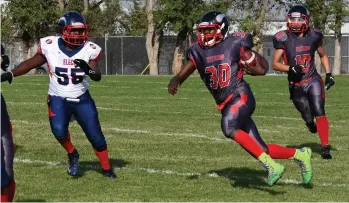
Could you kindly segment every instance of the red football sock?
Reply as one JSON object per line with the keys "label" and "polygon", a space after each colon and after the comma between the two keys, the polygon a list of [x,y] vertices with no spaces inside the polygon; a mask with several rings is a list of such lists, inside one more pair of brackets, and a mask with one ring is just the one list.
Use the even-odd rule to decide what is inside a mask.
{"label": "red football sock", "polygon": [[75,149],[75,148],[72,143],[70,138],[70,134],[68,131],[68,136],[66,138],[59,140],[58,140],[62,146],[66,149],[67,153],[72,153]]}
{"label": "red football sock", "polygon": [[14,179],[13,181],[9,187],[8,194],[8,196],[9,202],[13,202],[14,197],[16,188],[16,183]]}
{"label": "red football sock", "polygon": [[246,150],[256,158],[258,158],[264,151],[262,148],[250,135],[245,132],[241,130],[239,130],[236,135],[235,134],[234,140],[238,143]]}
{"label": "red football sock", "polygon": [[2,189],[1,190],[1,202],[9,202],[9,193],[8,195],[9,191],[8,193],[8,188],[4,188]]}
{"label": "red football sock", "polygon": [[317,117],[316,118],[316,124],[319,137],[321,141],[321,145],[323,146],[328,145],[329,139],[329,125],[327,117],[324,115],[325,116]]}
{"label": "red football sock", "polygon": [[94,151],[98,158],[100,162],[101,166],[104,170],[109,170],[110,168],[109,158],[108,154],[108,150],[106,149],[100,152],[98,152],[95,148]]}
{"label": "red football sock", "polygon": [[274,159],[286,159],[293,158],[296,152],[296,149],[294,148],[289,148],[276,144],[267,144],[270,157]]}

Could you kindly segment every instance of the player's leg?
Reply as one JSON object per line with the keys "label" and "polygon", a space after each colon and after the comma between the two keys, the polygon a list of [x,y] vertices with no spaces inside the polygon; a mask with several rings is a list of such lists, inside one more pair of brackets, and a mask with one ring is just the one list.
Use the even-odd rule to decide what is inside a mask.
{"label": "player's leg", "polygon": [[312,115],[308,100],[306,93],[304,91],[302,86],[299,86],[294,88],[293,96],[292,97],[292,101],[297,110],[300,112],[303,119],[308,129],[311,133],[316,133],[317,131],[316,124],[315,126],[314,120],[314,116]]}
{"label": "player's leg", "polygon": [[249,133],[250,136],[263,148],[266,153],[268,153],[271,158],[276,159],[291,159],[295,161],[299,166],[301,168],[301,172],[303,180],[303,183],[308,184],[311,180],[312,176],[311,153],[312,153],[310,148],[306,148],[298,149],[285,147],[278,144],[268,144],[266,145],[261,137],[253,120],[250,118],[245,124],[243,128],[244,131]]}
{"label": "player's leg", "polygon": [[5,101],[2,95],[1,96],[1,157],[1,181],[2,195],[4,192],[4,198],[7,198],[7,202],[8,201],[12,202],[14,197],[16,185],[14,178],[13,162],[14,156],[14,146],[12,132],[12,127],[8,113]]}
{"label": "player's leg", "polygon": [[264,150],[260,143],[259,143],[250,135],[243,130],[244,124],[248,121],[254,110],[255,106],[255,100],[251,92],[248,87],[244,87],[239,89],[234,97],[222,110],[222,114],[221,127],[223,132],[225,136],[234,140],[239,144],[254,157],[257,158],[268,171],[268,183],[270,186],[276,183],[278,179],[282,176],[284,170],[284,166],[275,162]]}
{"label": "player's leg", "polygon": [[53,134],[57,140],[67,152],[68,154],[69,166],[68,171],[69,175],[73,176],[77,176],[79,171],[79,166],[78,162],[79,158],[79,155],[77,151],[71,141],[70,134],[68,130],[69,125],[69,121],[72,115],[72,113],[69,105],[65,99],[61,97],[49,95],[47,99],[48,108],[49,112],[49,118],[50,122],[51,130]]}
{"label": "player's leg", "polygon": [[108,152],[107,145],[104,135],[102,131],[98,117],[98,113],[94,102],[89,93],[90,92],[86,92],[80,99],[79,103],[74,104],[74,113],[79,124],[82,128],[88,139],[93,147],[96,154],[100,162],[102,169],[103,175],[104,175],[110,178],[117,178],[113,171],[110,165]]}
{"label": "player's leg", "polygon": [[325,92],[323,87],[323,83],[322,79],[318,79],[316,80],[312,80],[307,89],[307,95],[309,102],[310,108],[312,113],[315,117],[316,121],[317,131],[321,142],[322,148],[322,157],[325,159],[331,159],[332,157],[330,153],[330,149],[328,145],[329,141],[329,125],[327,117],[325,113],[325,108],[324,110],[325,102]]}

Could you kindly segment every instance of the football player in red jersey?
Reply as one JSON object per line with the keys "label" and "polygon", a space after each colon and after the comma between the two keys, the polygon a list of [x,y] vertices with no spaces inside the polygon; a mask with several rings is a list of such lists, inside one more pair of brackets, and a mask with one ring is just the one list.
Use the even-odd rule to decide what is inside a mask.
{"label": "football player in red jersey", "polygon": [[[172,78],[168,85],[168,92],[172,95],[176,94],[179,86],[197,69],[202,80],[214,98],[222,115],[221,124],[222,131],[225,136],[236,141],[248,152],[262,163],[268,171],[268,183],[271,187],[282,175],[284,170],[284,166],[274,161],[274,159],[294,159],[300,167],[304,183],[309,183],[312,177],[311,156],[311,148],[306,148],[298,149],[292,148],[288,148],[275,144],[265,144],[260,136],[256,126],[251,117],[255,109],[255,99],[248,84],[243,78],[243,68],[256,75],[264,75],[268,69],[268,61],[257,53],[253,52],[256,61],[244,59],[241,63],[241,59],[246,56],[245,52],[251,52],[252,44],[252,35],[243,32],[239,32],[228,36],[228,30],[229,22],[225,14],[215,11],[210,11],[203,15],[197,27],[198,31],[198,42],[187,50],[187,63],[176,76]],[[256,63],[254,67],[250,65]]]}
{"label": "football player in red jersey", "polygon": [[[7,109],[5,99],[1,93],[1,202],[12,202],[14,197],[15,192],[16,184],[14,177],[13,163],[14,155],[14,144],[13,140],[12,127]],[[10,64],[9,57],[5,53],[5,49],[1,43],[1,70],[6,71]]]}
{"label": "football player in red jersey", "polygon": [[[316,70],[315,63],[315,52],[317,51],[319,55],[326,72],[325,88],[328,89],[335,83],[331,73],[328,57],[322,46],[323,42],[323,34],[317,29],[309,28],[309,13],[306,7],[302,5],[296,5],[289,10],[286,20],[288,29],[281,31],[274,35],[273,42],[275,50],[273,57],[273,62],[272,66],[274,70],[288,72],[288,77],[290,93],[290,98],[296,108],[301,114],[304,121],[307,127],[311,133],[318,133],[321,141],[322,149],[322,158],[327,159],[332,159],[329,144],[329,126],[324,107],[325,103],[325,94],[323,80]],[[282,56],[284,63],[280,63]],[[316,125],[314,121],[315,117]]]}

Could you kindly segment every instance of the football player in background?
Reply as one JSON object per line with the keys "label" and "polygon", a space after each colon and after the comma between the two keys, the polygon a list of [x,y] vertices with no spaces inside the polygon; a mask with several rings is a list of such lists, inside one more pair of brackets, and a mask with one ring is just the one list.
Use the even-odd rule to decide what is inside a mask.
{"label": "football player in background", "polygon": [[[255,158],[259,160],[268,172],[268,178],[267,182],[271,187],[281,177],[284,171],[284,166],[274,161],[274,159],[293,159],[300,166],[303,180],[305,184],[309,183],[312,177],[311,154],[311,148],[306,148],[298,149],[292,148],[288,148],[275,144],[265,144],[260,136],[256,126],[251,117],[255,109],[255,99],[248,84],[243,78],[243,68],[254,75],[265,75],[268,69],[268,64],[267,60],[255,52],[251,51],[252,46],[252,36],[246,33],[240,32],[228,35],[228,31],[229,21],[225,15],[217,11],[210,11],[202,16],[197,27],[198,33],[198,42],[187,50],[187,64],[183,66],[180,72],[172,78],[168,85],[168,92],[172,95],[176,94],[179,86],[197,69],[201,78],[206,86],[213,96],[222,115],[221,124],[221,128],[223,133],[226,137],[234,140],[238,143],[249,153]],[[245,59],[241,62],[247,52],[252,52],[255,58]],[[254,61],[256,64],[252,65]]]}
{"label": "football player in background", "polygon": [[47,100],[51,130],[58,142],[64,147],[68,154],[69,165],[68,172],[70,176],[77,176],[79,173],[79,154],[71,141],[68,129],[70,119],[74,116],[86,135],[92,146],[100,162],[102,169],[102,174],[112,179],[117,178],[109,162],[107,144],[101,128],[96,107],[94,102],[88,90],[89,85],[88,76],[95,81],[101,81],[101,74],[97,67],[97,62],[101,55],[101,48],[97,45],[87,40],[88,32],[88,28],[84,17],[76,12],[68,12],[59,19],[57,32],[62,36],[51,36],[40,39],[40,46],[38,52],[31,58],[23,62],[14,71],[1,74],[1,81],[8,80],[10,83],[14,77],[22,75],[28,72],[32,69],[47,63],[49,70],[49,75],[50,81]]}
{"label": "football player in background", "polygon": [[[4,98],[1,93],[1,202],[12,202],[14,197],[16,185],[14,178],[13,162],[14,156],[14,147],[12,131],[12,127]],[[5,53],[5,49],[1,43],[1,70],[6,71],[10,64],[9,57]]]}
{"label": "football player in background", "polygon": [[[300,112],[305,124],[311,133],[318,133],[321,141],[323,159],[332,159],[329,144],[329,124],[326,116],[324,107],[325,103],[325,94],[323,81],[321,77],[318,73],[315,66],[315,52],[317,51],[320,57],[323,66],[326,72],[325,88],[328,89],[335,84],[334,79],[331,74],[329,59],[322,46],[323,42],[323,34],[317,29],[309,28],[309,13],[306,7],[302,5],[296,5],[290,9],[287,15],[287,30],[281,31],[274,35],[273,42],[275,50],[273,57],[273,62],[272,66],[274,70],[288,72],[288,77],[290,93],[290,98],[298,111]],[[279,62],[283,56],[283,63]],[[316,125],[314,121],[315,117]]]}

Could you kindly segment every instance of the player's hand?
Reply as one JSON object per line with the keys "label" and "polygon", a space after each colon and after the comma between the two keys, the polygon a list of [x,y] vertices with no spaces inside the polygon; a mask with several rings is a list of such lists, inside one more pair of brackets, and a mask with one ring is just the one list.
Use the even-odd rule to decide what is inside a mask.
{"label": "player's hand", "polygon": [[9,58],[7,55],[1,55],[1,60],[2,58],[1,63],[1,69],[4,71],[6,71],[9,66],[10,63]]}
{"label": "player's hand", "polygon": [[89,75],[90,70],[92,70],[88,63],[84,60],[80,59],[76,59],[74,60],[75,66],[75,67],[79,67],[80,68],[84,71],[86,75]]}
{"label": "player's hand", "polygon": [[303,73],[302,70],[305,67],[301,65],[297,65],[295,66],[291,66],[289,67],[288,76],[289,81],[296,82],[297,82],[301,81]]}
{"label": "player's hand", "polygon": [[178,80],[174,77],[175,78],[172,78],[168,85],[168,93],[172,95],[176,94],[178,90],[178,88],[180,84]]}
{"label": "player's hand", "polygon": [[12,72],[8,72],[1,74],[1,82],[8,81],[9,83],[10,84],[11,84],[13,80],[13,76]]}
{"label": "player's hand", "polygon": [[329,88],[335,84],[334,78],[331,73],[326,73],[325,86],[325,88],[326,90],[331,89]]}

